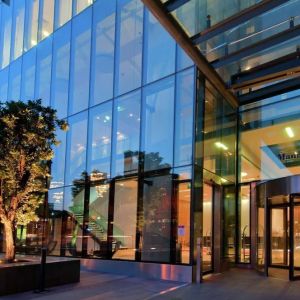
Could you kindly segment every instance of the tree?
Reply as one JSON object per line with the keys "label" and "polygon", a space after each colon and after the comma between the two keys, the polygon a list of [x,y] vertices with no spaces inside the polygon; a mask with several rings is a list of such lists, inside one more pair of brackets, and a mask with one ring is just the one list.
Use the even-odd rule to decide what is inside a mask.
{"label": "tree", "polygon": [[5,260],[10,262],[15,259],[15,243],[16,229],[18,225],[25,225],[38,219],[36,211],[43,201],[47,190],[47,183],[50,175],[49,164],[54,154],[52,147],[59,144],[55,133],[57,128],[67,131],[67,123],[63,120],[59,120],[56,116],[56,111],[49,107],[43,107],[40,100],[34,100],[27,103],[19,101],[13,101],[4,103],[0,103],[0,221],[4,227],[6,250]]}

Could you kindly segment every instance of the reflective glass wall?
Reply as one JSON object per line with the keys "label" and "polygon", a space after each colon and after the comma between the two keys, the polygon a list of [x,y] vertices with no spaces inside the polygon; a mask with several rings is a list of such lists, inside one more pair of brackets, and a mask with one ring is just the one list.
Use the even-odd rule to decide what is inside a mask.
{"label": "reflective glass wall", "polygon": [[[52,179],[50,185],[47,214],[50,220],[47,226],[49,255],[57,255],[190,264],[190,211],[191,207],[195,84],[195,69],[191,61],[152,15],[145,9],[140,0],[55,1],[27,0],[21,3],[15,0],[10,7],[1,4],[1,34],[0,39],[1,47],[0,95],[2,101],[11,100],[41,98],[45,105],[50,105],[56,109],[59,117],[67,119],[70,129],[66,132],[57,132],[61,144],[54,149],[55,155],[51,167]],[[42,221],[23,229],[18,236],[18,250],[29,253],[38,252],[44,225]],[[2,52],[4,39],[6,47]]]}

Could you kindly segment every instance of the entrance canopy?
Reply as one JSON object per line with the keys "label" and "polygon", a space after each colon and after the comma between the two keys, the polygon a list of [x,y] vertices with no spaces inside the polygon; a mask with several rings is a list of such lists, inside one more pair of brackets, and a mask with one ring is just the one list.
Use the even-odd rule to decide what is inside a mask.
{"label": "entrance canopy", "polygon": [[[300,35],[300,0],[236,0],[230,1],[214,0],[142,0],[146,5],[191,57],[199,68],[218,89],[222,93],[222,86],[218,81],[218,77],[210,75],[198,61],[204,58],[222,79],[227,91],[238,97],[239,105],[245,104],[275,95],[279,92],[293,90],[300,82],[299,74],[300,70],[299,49]],[[234,97],[228,97],[234,103]],[[197,51],[198,59],[196,59],[195,50]]]}

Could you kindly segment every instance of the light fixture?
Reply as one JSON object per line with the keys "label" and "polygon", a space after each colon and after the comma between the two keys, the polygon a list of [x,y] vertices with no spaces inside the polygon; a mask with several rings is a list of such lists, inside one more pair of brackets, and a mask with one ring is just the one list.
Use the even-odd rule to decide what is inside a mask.
{"label": "light fixture", "polygon": [[295,135],[291,127],[286,127],[285,130],[287,134],[290,138],[293,138]]}
{"label": "light fixture", "polygon": [[50,35],[50,34],[47,30],[43,30],[43,36],[46,37]]}
{"label": "light fixture", "polygon": [[37,41],[35,40],[31,40],[31,45],[33,46],[37,45]]}
{"label": "light fixture", "polygon": [[241,172],[241,177],[245,177],[249,174],[248,173],[244,172]]}
{"label": "light fixture", "polygon": [[220,142],[215,142],[216,147],[224,150],[228,150],[228,147],[224,144]]}
{"label": "light fixture", "polygon": [[224,178],[221,178],[221,182],[224,183],[228,182],[228,180]]}

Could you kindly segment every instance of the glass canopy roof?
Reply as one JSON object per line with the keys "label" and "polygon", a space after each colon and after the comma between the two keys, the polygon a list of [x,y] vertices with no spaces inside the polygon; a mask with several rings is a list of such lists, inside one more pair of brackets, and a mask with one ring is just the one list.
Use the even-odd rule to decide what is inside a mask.
{"label": "glass canopy roof", "polygon": [[207,61],[211,64],[221,77],[229,90],[240,96],[241,103],[245,98],[249,103],[252,94],[255,99],[260,96],[258,90],[263,90],[264,94],[267,89],[273,92],[277,85],[287,80],[291,89],[296,78],[300,75],[300,0],[168,0],[158,0],[167,18],[171,17],[184,32],[187,38]]}

